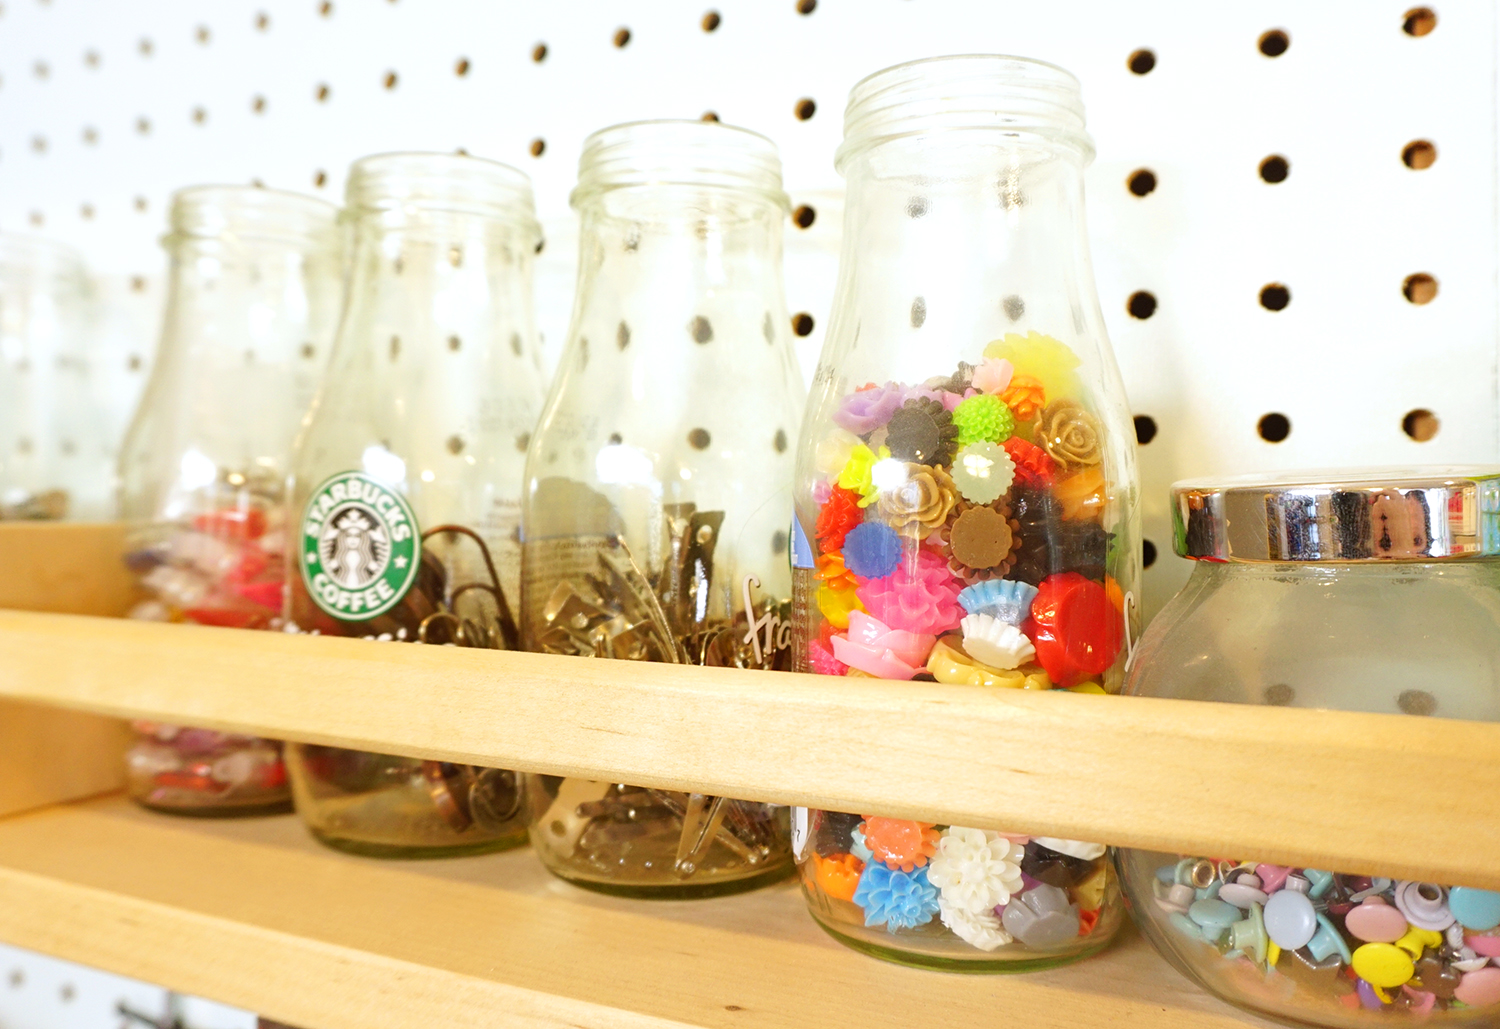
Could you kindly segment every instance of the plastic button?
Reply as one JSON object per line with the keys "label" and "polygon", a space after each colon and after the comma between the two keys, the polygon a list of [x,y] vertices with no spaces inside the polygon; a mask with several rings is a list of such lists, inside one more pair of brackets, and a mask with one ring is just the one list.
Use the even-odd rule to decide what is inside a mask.
{"label": "plastic button", "polygon": [[1294,950],[1306,945],[1312,938],[1317,928],[1316,914],[1312,903],[1305,895],[1289,890],[1281,890],[1272,895],[1264,906],[1264,919],[1268,935],[1283,950]]}
{"label": "plastic button", "polygon": [[1390,943],[1367,943],[1353,951],[1352,966],[1358,976],[1373,985],[1387,989],[1393,989],[1410,981],[1415,972],[1415,964],[1407,953]]}
{"label": "plastic button", "polygon": [[1448,896],[1448,907],[1453,916],[1467,929],[1483,932],[1500,926],[1500,892],[1458,886],[1451,889]]}

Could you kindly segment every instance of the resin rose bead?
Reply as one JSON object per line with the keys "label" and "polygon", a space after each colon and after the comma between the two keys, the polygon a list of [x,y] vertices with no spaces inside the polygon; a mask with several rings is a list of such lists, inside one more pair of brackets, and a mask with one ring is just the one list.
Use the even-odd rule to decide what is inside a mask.
{"label": "resin rose bead", "polygon": [[1036,435],[1037,440],[1052,458],[1062,465],[1074,467],[1098,464],[1101,456],[1098,422],[1075,401],[1058,399],[1043,411]]}
{"label": "resin rose bead", "polygon": [[908,463],[906,482],[895,488],[882,491],[877,502],[877,509],[881,517],[899,533],[924,540],[945,523],[957,499],[957,492],[951,477],[944,469]]}
{"label": "resin rose bead", "polygon": [[857,589],[856,596],[870,614],[892,628],[915,633],[937,635],[957,627],[965,614],[956,597],[964,584],[952,574],[940,553],[924,548],[916,555],[915,564],[907,557],[892,575],[864,581]]}

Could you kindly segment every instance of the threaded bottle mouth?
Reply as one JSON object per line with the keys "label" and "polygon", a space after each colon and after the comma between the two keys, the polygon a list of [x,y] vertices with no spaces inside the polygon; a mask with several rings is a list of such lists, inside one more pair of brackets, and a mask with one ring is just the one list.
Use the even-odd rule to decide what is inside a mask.
{"label": "threaded bottle mouth", "polygon": [[671,186],[694,188],[723,188],[758,193],[787,209],[791,205],[782,188],[781,165],[775,143],[752,131],[715,122],[680,120],[657,120],[622,124],[596,131],[585,140],[579,166],[579,180],[570,200],[576,206],[599,192],[626,187]]}
{"label": "threaded bottle mouth", "polygon": [[333,233],[337,222],[338,208],[331,203],[297,193],[248,186],[203,185],[185,188],[173,194],[170,207],[168,243],[175,238],[211,239],[226,236],[245,238],[313,239]]}
{"label": "threaded bottle mouth", "polygon": [[477,215],[521,223],[540,237],[530,177],[516,168],[494,161],[463,154],[421,153],[387,153],[362,158],[352,164],[346,187],[346,205],[354,217],[373,212],[398,217],[404,213],[448,213]]}
{"label": "threaded bottle mouth", "polygon": [[1072,74],[1052,64],[1028,58],[998,55],[958,55],[919,60],[878,71],[853,86],[846,109],[844,139],[836,154],[835,164],[841,172],[851,157],[885,141],[906,136],[953,130],[990,131],[1013,137],[1032,137],[1078,150],[1087,162],[1093,155],[1092,141],[1087,133],[1080,84]]}

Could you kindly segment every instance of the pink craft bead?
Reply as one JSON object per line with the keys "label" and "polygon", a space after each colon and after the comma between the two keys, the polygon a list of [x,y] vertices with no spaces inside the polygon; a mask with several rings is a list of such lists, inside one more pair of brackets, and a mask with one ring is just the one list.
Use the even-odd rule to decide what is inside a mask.
{"label": "pink craft bead", "polygon": [[1423,991],[1414,990],[1409,985],[1405,985],[1401,988],[1405,994],[1413,1000],[1410,1009],[1414,1015],[1427,1015],[1434,1007],[1436,998],[1434,994]]}
{"label": "pink craft bead", "polygon": [[949,569],[941,554],[923,546],[917,552],[915,566],[904,560],[893,574],[875,579],[860,579],[856,594],[869,614],[894,629],[925,635],[935,635],[957,628],[965,612],[956,600],[963,583]]}
{"label": "pink craft bead", "polygon": [[1393,943],[1407,933],[1408,923],[1399,910],[1389,905],[1380,897],[1368,897],[1345,916],[1345,925],[1350,934],[1365,942],[1374,943]]}
{"label": "pink craft bead", "polygon": [[835,658],[831,650],[820,640],[815,639],[808,642],[808,662],[814,674],[842,676],[848,667]]}
{"label": "pink craft bead", "polygon": [[1256,868],[1256,874],[1261,879],[1263,891],[1270,895],[1283,888],[1291,870],[1290,868],[1265,864],[1259,864]]}
{"label": "pink craft bead", "polygon": [[834,656],[845,664],[879,678],[897,680],[911,680],[920,669],[904,662],[890,650],[851,641],[837,634],[831,640]]}
{"label": "pink craft bead", "polygon": [[1479,955],[1495,958],[1500,957],[1500,936],[1466,934],[1464,938],[1465,944],[1474,950]]}
{"label": "pink craft bead", "polygon": [[1454,994],[1455,998],[1473,1007],[1480,1008],[1500,1004],[1500,968],[1491,967],[1465,973]]}

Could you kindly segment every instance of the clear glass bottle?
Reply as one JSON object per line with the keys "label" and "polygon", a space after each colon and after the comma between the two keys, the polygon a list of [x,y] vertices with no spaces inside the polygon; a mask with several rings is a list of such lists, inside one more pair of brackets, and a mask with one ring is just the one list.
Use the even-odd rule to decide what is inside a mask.
{"label": "clear glass bottle", "polygon": [[[463,155],[389,154],[363,158],[352,166],[345,197],[353,234],[348,290],[330,368],[297,445],[290,510],[300,543],[289,551],[289,630],[368,639],[506,649],[518,648],[519,518],[524,456],[543,393],[533,323],[531,264],[540,239],[528,178],[511,167]],[[298,812],[316,837],[335,848],[377,856],[422,857],[500,849],[525,841],[521,783],[510,771],[295,743],[288,748],[288,765]]]}
{"label": "clear glass bottle", "polygon": [[[781,242],[788,206],[774,144],[755,133],[706,122],[645,122],[605,128],[585,141],[573,203],[581,217],[578,289],[566,349],[528,457],[523,560],[523,627],[528,649],[546,653],[772,669],[790,666],[787,557],[792,462],[802,391],[791,348],[781,271]],[[704,896],[748,889],[789,874],[788,810],[713,796],[557,777],[528,776],[532,843],[549,870],[581,886],[644,897]]]}
{"label": "clear glass bottle", "polygon": [[[843,255],[829,329],[805,418],[796,479],[795,601],[796,667],[818,673],[1026,689],[1118,692],[1140,561],[1134,442],[1120,378],[1108,344],[1095,291],[1084,224],[1083,169],[1092,154],[1076,79],[1052,65],[1013,57],[967,56],[913,62],[877,73],[853,87],[837,162],[847,181]],[[966,971],[1017,971],[1055,964],[1100,950],[1122,921],[1118,890],[1101,844],[1017,835],[1002,827],[963,827],[827,811],[798,812],[798,861],[810,912],[828,932],[856,949],[897,962]]]}
{"label": "clear glass bottle", "polygon": [[[131,613],[136,618],[255,629],[278,628],[284,598],[284,486],[294,435],[327,360],[340,294],[340,255],[335,206],[309,197],[252,187],[201,186],[174,195],[165,245],[170,258],[170,285],[158,358],[121,450],[121,515],[133,525],[128,560],[147,596]],[[245,814],[287,809],[289,796],[279,742],[208,730],[137,722],[137,739],[127,756],[130,795],[147,807],[190,814]]]}
{"label": "clear glass bottle", "polygon": [[89,349],[93,319],[93,288],[81,256],[67,246],[45,239],[0,232],[0,519],[41,519],[106,520],[114,512],[114,470],[108,456],[103,421],[89,393]]}
{"label": "clear glass bottle", "polygon": [[[1172,489],[1175,551],[1196,561],[1188,583],[1153,620],[1136,651],[1126,692],[1141,696],[1488,721],[1500,721],[1500,468],[1434,468],[1178,483]],[[1340,1027],[1415,1024],[1472,1029],[1500,1025],[1500,891],[1274,865],[1250,855],[1192,855],[1120,850],[1117,857],[1131,909],[1146,936],[1183,973],[1229,1002],[1289,1024]],[[1433,821],[1433,847],[1442,846],[1443,826]],[[1414,779],[1410,793],[1417,804],[1425,786]]]}

